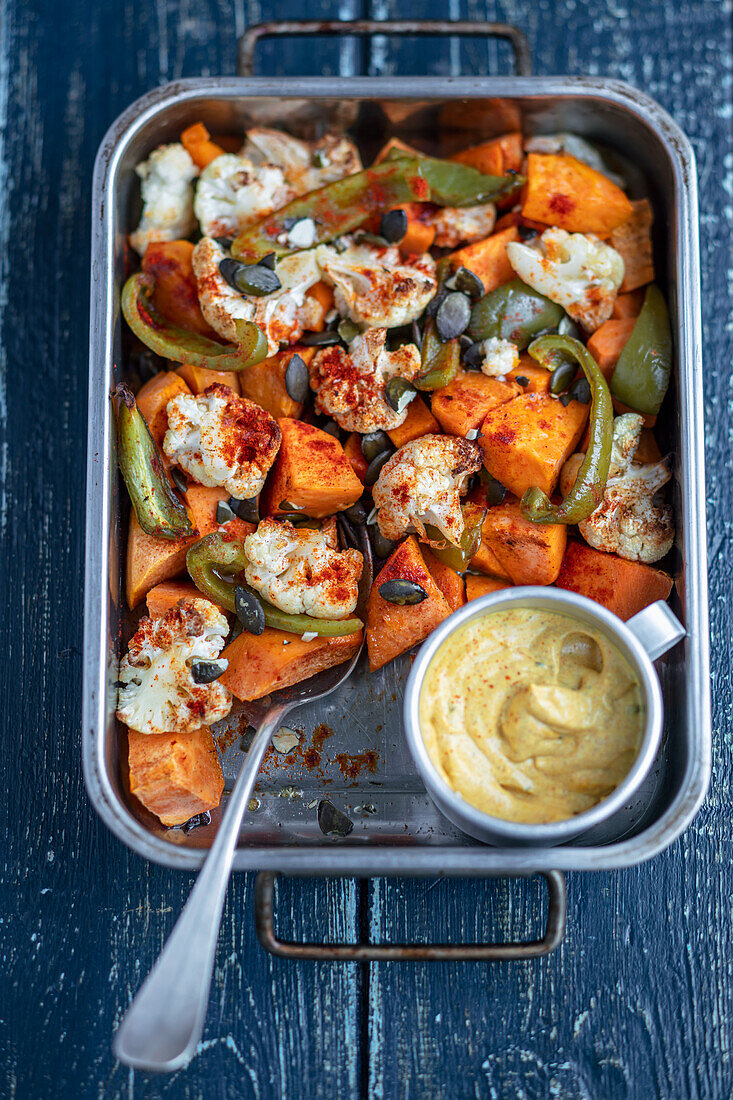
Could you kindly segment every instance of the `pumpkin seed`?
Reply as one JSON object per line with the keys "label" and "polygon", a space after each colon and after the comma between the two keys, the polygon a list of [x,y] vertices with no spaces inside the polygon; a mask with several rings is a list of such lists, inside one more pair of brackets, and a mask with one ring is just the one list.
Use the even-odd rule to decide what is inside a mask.
{"label": "pumpkin seed", "polygon": [[309,372],[304,360],[299,354],[295,353],[291,357],[286,368],[284,381],[287,394],[294,402],[301,403],[305,402],[310,391],[310,383]]}
{"label": "pumpkin seed", "polygon": [[471,314],[471,303],[467,295],[458,291],[451,291],[441,303],[436,313],[436,326],[439,337],[444,342],[460,336],[468,326]]}
{"label": "pumpkin seed", "polygon": [[384,450],[378,454],[370,463],[364,475],[364,484],[367,488],[373,486],[376,482],[382,469],[392,456],[393,450]]}
{"label": "pumpkin seed", "polygon": [[441,305],[448,295],[449,292],[445,286],[441,286],[434,297],[428,304],[425,310],[426,315],[430,317],[435,317]]}
{"label": "pumpkin seed", "polygon": [[337,526],[341,540],[346,548],[359,549],[359,543],[355,531],[343,513],[337,515]]}
{"label": "pumpkin seed", "polygon": [[389,557],[397,545],[396,542],[385,537],[381,532],[378,526],[374,525],[371,531],[371,540],[374,553],[379,559],[385,559]]}
{"label": "pumpkin seed", "polygon": [[186,835],[197,828],[206,826],[211,824],[211,815],[209,811],[204,811],[193,816],[180,826],[173,826],[172,828],[181,830]]}
{"label": "pumpkin seed", "polygon": [[362,453],[365,459],[370,462],[380,453],[392,447],[389,437],[385,431],[381,430],[376,430],[362,436],[361,445]]}
{"label": "pumpkin seed", "polygon": [[348,816],[338,809],[328,799],[322,799],[318,804],[317,816],[319,828],[324,835],[330,836],[347,837],[352,831],[355,825]]}
{"label": "pumpkin seed", "polygon": [[241,520],[257,524],[259,522],[258,497],[241,499],[230,497],[227,503]]}
{"label": "pumpkin seed", "polygon": [[333,346],[340,342],[340,337],[338,332],[333,330],[326,330],[319,332],[309,332],[303,335],[300,340],[301,345],[306,346],[320,347]]}
{"label": "pumpkin seed", "polygon": [[382,583],[379,587],[379,594],[385,601],[399,606],[414,605],[419,603],[427,598],[427,594],[423,588],[415,582],[404,578],[393,578]]}
{"label": "pumpkin seed", "polygon": [[191,677],[196,684],[207,684],[216,680],[227,670],[229,663],[226,658],[222,658],[215,660],[207,660],[199,658],[193,658],[191,662]]}
{"label": "pumpkin seed", "polygon": [[255,635],[261,635],[265,627],[265,616],[263,607],[255,595],[238,585],[235,589],[235,609],[237,617],[245,630]]}
{"label": "pumpkin seed", "polygon": [[515,382],[519,385],[523,387],[527,387],[530,383],[529,377],[523,376],[515,376]]}
{"label": "pumpkin seed", "polygon": [[577,362],[564,358],[553,371],[550,380],[550,392],[555,395],[563,393],[568,387],[577,373]]}
{"label": "pumpkin seed", "polygon": [[275,252],[268,253],[259,260],[259,265],[270,269],[275,271],[276,261]]}
{"label": "pumpkin seed", "polygon": [[279,511],[284,512],[300,512],[304,511],[304,506],[299,506],[289,501],[285,500],[280,502],[279,507]]}
{"label": "pumpkin seed", "polygon": [[395,209],[386,212],[382,217],[380,223],[380,233],[383,238],[391,244],[395,244],[403,240],[408,230],[408,218],[404,209]]}
{"label": "pumpkin seed", "polygon": [[178,467],[174,466],[170,468],[171,477],[175,486],[180,492],[185,494],[187,492],[188,486],[187,478]]}
{"label": "pumpkin seed", "polygon": [[277,275],[271,268],[256,264],[249,265],[230,258],[224,258],[219,265],[219,269],[222,275],[230,285],[244,295],[259,297],[264,297],[280,289],[281,283]]}
{"label": "pumpkin seed", "polygon": [[472,271],[464,266],[460,266],[455,273],[453,280],[453,285],[456,290],[468,295],[469,298],[475,300],[484,296],[485,292],[484,284],[478,276]]}
{"label": "pumpkin seed", "polygon": [[338,333],[341,339],[348,345],[360,334],[361,330],[359,326],[349,318],[343,318],[337,327]]}
{"label": "pumpkin seed", "polygon": [[557,333],[561,335],[566,335],[576,339],[581,339],[581,330],[574,320],[566,313],[560,320],[557,326]]}
{"label": "pumpkin seed", "polygon": [[584,376],[573,382],[567,391],[567,395],[571,400],[575,400],[582,404],[589,404],[591,399],[591,390],[589,381]]}
{"label": "pumpkin seed", "polygon": [[538,236],[538,230],[524,225],[519,225],[517,228],[518,235],[520,240],[525,241],[530,240]]}
{"label": "pumpkin seed", "polygon": [[501,483],[490,475],[486,468],[484,466],[479,473],[479,479],[486,492],[486,502],[489,507],[503,503],[507,490]]}
{"label": "pumpkin seed", "polygon": [[339,437],[340,429],[337,423],[331,419],[324,424],[321,429],[324,432],[338,439]]}
{"label": "pumpkin seed", "polygon": [[416,390],[408,380],[399,376],[390,379],[386,385],[384,391],[386,403],[396,412],[400,413],[406,408],[416,395]]}
{"label": "pumpkin seed", "polygon": [[465,365],[474,369],[480,369],[485,357],[483,342],[470,343],[470,345],[463,354],[463,360]]}
{"label": "pumpkin seed", "polygon": [[225,524],[236,518],[235,513],[227,502],[223,501],[219,501],[216,507],[215,518],[217,524]]}
{"label": "pumpkin seed", "polygon": [[364,505],[359,501],[357,501],[342,513],[349,519],[352,524],[360,525],[364,524],[367,518],[367,511]]}

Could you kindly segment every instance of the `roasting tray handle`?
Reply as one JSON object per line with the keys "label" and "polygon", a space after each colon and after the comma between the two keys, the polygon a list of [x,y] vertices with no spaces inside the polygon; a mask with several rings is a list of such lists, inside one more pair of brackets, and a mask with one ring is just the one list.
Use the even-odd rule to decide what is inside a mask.
{"label": "roasting tray handle", "polygon": [[534,941],[460,944],[380,944],[312,943],[285,941],[278,938],[274,927],[273,900],[276,873],[265,871],[258,873],[255,885],[255,919],[257,935],[261,945],[272,954],[291,959],[310,959],[326,961],[368,962],[377,961],[494,961],[523,960],[548,954],[556,949],[563,940],[566,922],[566,889],[564,875],[559,871],[540,872],[548,885],[548,907],[546,925],[543,937]]}
{"label": "roasting tray handle", "polygon": [[249,27],[239,40],[238,49],[238,75],[243,76],[254,76],[254,61],[257,44],[263,38],[306,35],[321,36],[347,35],[448,36],[474,37],[480,36],[507,38],[512,47],[517,76],[531,76],[531,56],[527,38],[520,29],[510,24],[486,21],[414,20],[380,21],[366,19],[342,21],[333,20],[279,21],[261,23]]}

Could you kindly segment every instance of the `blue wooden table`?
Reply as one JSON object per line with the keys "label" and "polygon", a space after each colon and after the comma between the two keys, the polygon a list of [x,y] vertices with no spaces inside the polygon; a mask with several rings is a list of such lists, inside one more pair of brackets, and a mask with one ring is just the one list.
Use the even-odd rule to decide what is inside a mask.
{"label": "blue wooden table", "polygon": [[[729,340],[733,174],[730,5],[719,1],[625,0],[389,0],[259,4],[258,0],[3,0],[0,4],[0,595],[4,623],[0,691],[5,722],[0,748],[3,830],[0,1005],[0,1096],[28,1098],[261,1098],[370,1097],[601,1100],[627,1098],[727,1100],[733,1095],[731,795],[732,475],[733,399]],[[129,102],[158,83],[181,76],[234,73],[236,36],[262,18],[377,17],[505,18],[528,32],[537,73],[608,74],[630,81],[660,100],[692,138],[700,170],[715,749],[711,796],[687,835],[654,862],[622,873],[569,876],[569,931],[563,947],[550,958],[522,964],[345,965],[283,963],[264,954],[255,940],[252,918],[252,876],[237,876],[228,895],[204,1044],[191,1068],[168,1079],[133,1073],[113,1062],[111,1032],[159,950],[190,888],[191,877],[146,864],[109,836],[86,802],[79,762],[82,582],[90,181],[94,153],[108,125]],[[294,937],[456,938],[520,934],[540,918],[538,885],[379,881],[284,884],[277,901],[281,922]],[[262,72],[423,73],[510,71],[504,49],[475,43],[377,42],[370,46],[329,42],[317,51],[292,42],[262,46]]]}

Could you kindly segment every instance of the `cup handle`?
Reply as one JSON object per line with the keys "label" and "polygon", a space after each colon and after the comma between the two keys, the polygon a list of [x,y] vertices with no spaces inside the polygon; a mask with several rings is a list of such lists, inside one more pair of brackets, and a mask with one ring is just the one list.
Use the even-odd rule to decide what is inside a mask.
{"label": "cup handle", "polygon": [[641,643],[651,660],[655,660],[666,652],[685,636],[687,632],[679,620],[664,601],[659,600],[645,608],[627,621],[626,625]]}

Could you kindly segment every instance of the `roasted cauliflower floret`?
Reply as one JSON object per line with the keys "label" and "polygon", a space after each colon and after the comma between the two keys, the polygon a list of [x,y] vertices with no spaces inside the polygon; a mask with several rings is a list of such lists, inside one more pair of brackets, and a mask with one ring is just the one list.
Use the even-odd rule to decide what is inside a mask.
{"label": "roasted cauliflower floret", "polygon": [[246,581],[268,601],[285,612],[293,614],[305,614],[318,618],[345,618],[353,612],[357,604],[358,586],[363,564],[362,554],[355,550],[338,551],[332,548],[329,539],[322,531],[295,527],[289,522],[268,518],[260,522],[256,531],[246,537],[244,545],[248,563],[245,569]]}
{"label": "roasted cauliflower floret", "polygon": [[429,254],[403,259],[396,246],[381,247],[344,237],[334,246],[322,245],[315,250],[317,260],[326,281],[334,285],[335,305],[340,314],[365,327],[392,328],[406,324],[420,316],[436,291],[435,262]]}
{"label": "roasted cauliflower floret", "polygon": [[502,378],[512,371],[519,363],[519,352],[517,346],[510,341],[496,337],[492,337],[483,341],[482,349],[484,357],[481,364],[481,372],[488,376]]}
{"label": "roasted cauliflower floret", "polygon": [[[664,557],[671,548],[675,535],[672,510],[657,494],[671,478],[671,461],[669,457],[650,464],[635,463],[634,458],[639,442],[643,419],[639,414],[630,413],[615,417],[611,463],[608,479],[601,503],[588,519],[579,523],[579,532],[593,548],[614,553],[627,560],[653,563]],[[566,496],[575,481],[583,456],[579,454],[571,457],[562,469],[561,488]]]}
{"label": "roasted cauliflower floret", "polygon": [[274,462],[280,445],[281,433],[275,419],[257,404],[235,394],[226,386],[216,383],[198,395],[178,394],[167,404],[168,428],[162,444],[165,454],[201,485],[224,488],[237,499],[251,499],[262,490],[267,473]]}
{"label": "roasted cauliflower floret", "polygon": [[437,247],[455,248],[462,244],[468,244],[488,237],[492,232],[496,219],[496,208],[493,202],[465,207],[445,207],[437,209],[430,219],[430,223],[435,229],[436,233],[434,243]]}
{"label": "roasted cauliflower floret", "polygon": [[411,380],[421,369],[420,353],[414,345],[404,345],[391,352],[385,346],[387,329],[370,329],[352,340],[348,352],[338,346],[321,349],[310,364],[311,387],[316,392],[315,403],[317,411],[333,417],[343,430],[367,433],[379,429],[390,430],[402,424],[407,416],[409,405],[397,413],[385,400],[385,385],[392,378],[398,376]]}
{"label": "roasted cauliflower floret", "polygon": [[281,289],[263,297],[246,296],[230,285],[220,272],[219,264],[228,254],[223,247],[211,238],[205,237],[194,248],[192,259],[202,313],[210,326],[224,339],[236,342],[236,320],[254,321],[264,332],[268,340],[269,355],[275,354],[282,343],[287,344],[296,342],[305,330],[314,330],[320,326],[324,317],[324,306],[314,297],[307,296],[307,291],[320,280],[320,273],[313,251],[300,252],[282,259],[277,263],[276,271],[281,283]]}
{"label": "roasted cauliflower floret", "polygon": [[192,233],[196,225],[193,209],[194,191],[192,182],[200,173],[186,149],[179,142],[161,146],[152,152],[149,158],[136,167],[136,171],[141,180],[141,194],[143,202],[143,210],[139,226],[130,236],[130,243],[140,256],[144,255],[148,245],[155,241],[169,241],[185,238]]}
{"label": "roasted cauliflower floret", "polygon": [[524,282],[564,308],[570,316],[588,330],[593,331],[612,315],[613,304],[625,273],[624,261],[617,251],[593,235],[577,233],[571,234],[561,228],[550,228],[530,244],[511,242],[506,245],[507,256],[513,269]]}
{"label": "roasted cauliflower floret", "polygon": [[289,202],[295,195],[294,189],[287,184],[282,169],[275,165],[264,163],[256,166],[249,159],[233,154],[224,154],[214,159],[202,172],[195,192],[194,211],[204,236],[213,238],[234,236],[246,227],[255,223]]}
{"label": "roasted cauliflower floret", "polygon": [[154,619],[142,618],[120,666],[119,677],[120,684],[117,717],[131,729],[143,734],[181,734],[212,724],[227,716],[233,703],[229,690],[217,681],[198,685],[192,677],[191,664],[194,659],[215,660],[222,650],[229,628],[225,617],[208,599],[183,599],[162,617]]}
{"label": "roasted cauliflower floret", "polygon": [[299,194],[304,194],[362,170],[362,162],[356,146],[346,137],[328,134],[315,143],[304,142],[280,131],[263,128],[253,128],[247,132],[247,139],[242,153],[255,163],[268,162],[281,168],[289,185]]}
{"label": "roasted cauliflower floret", "polygon": [[[459,496],[466,490],[470,475],[479,470],[482,464],[482,452],[476,444],[456,437],[440,435],[427,435],[406,443],[384,466],[373,489],[373,501],[378,510],[377,521],[381,532],[386,538],[395,540],[415,530],[420,538],[434,546],[444,545],[446,539],[457,546],[465,527]],[[426,523],[438,529],[444,538],[426,531]]]}

